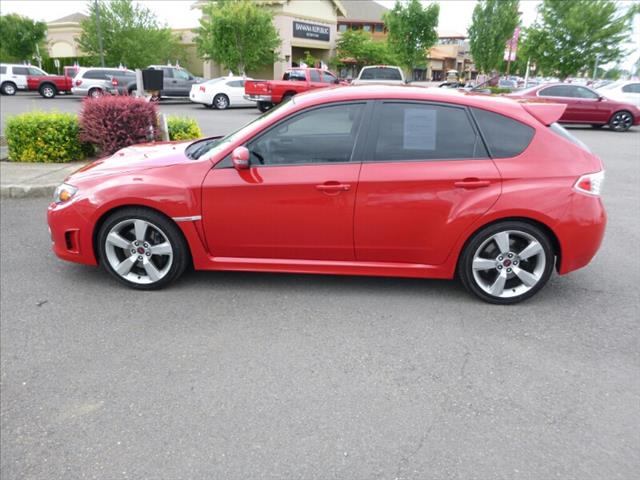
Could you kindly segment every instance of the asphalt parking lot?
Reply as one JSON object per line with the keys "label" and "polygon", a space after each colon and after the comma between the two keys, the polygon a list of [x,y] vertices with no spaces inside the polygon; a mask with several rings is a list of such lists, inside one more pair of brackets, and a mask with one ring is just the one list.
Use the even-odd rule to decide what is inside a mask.
{"label": "asphalt parking lot", "polygon": [[[260,114],[258,108],[250,107],[231,108],[224,111],[206,108],[199,104],[192,103],[187,99],[171,99],[160,101],[159,106],[160,112],[170,115],[191,117],[197,120],[204,135],[211,136],[229,133],[252,120]],[[36,92],[19,92],[14,96],[2,96],[0,112],[0,135],[4,135],[5,123],[7,117],[28,111],[39,110],[79,113],[82,103],[83,97],[72,95],[59,95],[52,99],[44,99]]]}
{"label": "asphalt parking lot", "polygon": [[[355,277],[190,272],[168,290],[142,293],[121,287],[100,270],[62,262],[52,255],[45,221],[46,199],[2,201],[0,216],[0,319],[2,478],[173,479],[632,479],[640,469],[640,328],[640,190],[640,129],[624,134],[578,127],[570,130],[602,157],[608,172],[603,195],[610,219],[603,247],[591,265],[566,277],[554,276],[544,290],[529,302],[513,307],[490,306],[471,298],[457,282]],[[188,105],[181,110],[211,116],[254,115],[254,110],[215,112]],[[56,99],[51,105],[71,105],[74,99]]]}

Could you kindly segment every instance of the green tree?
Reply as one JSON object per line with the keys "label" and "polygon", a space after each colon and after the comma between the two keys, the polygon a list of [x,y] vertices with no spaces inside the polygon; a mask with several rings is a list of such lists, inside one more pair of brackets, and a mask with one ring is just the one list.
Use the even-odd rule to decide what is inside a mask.
{"label": "green tree", "polygon": [[527,32],[529,51],[540,69],[546,73],[556,75],[562,79],[584,70],[592,70],[596,62],[603,64],[618,60],[626,54],[622,45],[629,39],[632,18],[637,9],[632,7],[623,12],[614,0],[544,0],[538,8],[539,20]]}
{"label": "green tree", "polygon": [[[133,3],[129,0],[113,0],[108,2],[102,1],[98,4],[105,62],[109,66],[116,66],[121,63],[130,68],[142,68],[151,64],[164,63],[171,61],[179,61],[184,54],[184,48],[173,34],[168,26],[160,23],[155,15],[148,8]],[[81,22],[82,32],[78,42],[82,50],[92,56],[99,56],[99,42],[97,33],[96,12],[97,5],[92,1],[88,5],[90,16]]]}
{"label": "green tree", "polygon": [[32,20],[32,19],[15,14],[0,15],[0,35],[2,39],[0,42],[0,59],[3,61],[30,61],[35,58],[36,52],[36,45],[40,46],[41,56],[45,51],[43,42],[46,34],[46,23]]}
{"label": "green tree", "polygon": [[196,29],[195,41],[200,55],[217,63],[234,72],[242,74],[249,70],[254,70],[277,61],[277,50],[281,43],[277,31],[273,25],[272,13],[249,0],[219,0],[203,5],[203,15],[200,21],[200,27]]}
{"label": "green tree", "polygon": [[368,64],[392,64],[397,62],[389,50],[387,43],[383,41],[375,41],[370,33],[360,30],[348,30],[341,34],[336,46],[338,61],[349,59],[354,62],[358,69]]}
{"label": "green tree", "polygon": [[435,3],[424,7],[419,0],[410,0],[404,4],[397,0],[393,8],[384,15],[384,21],[388,31],[388,42],[390,51],[397,59],[400,64],[410,70],[425,65],[428,51],[435,43],[437,39],[437,30],[439,11],[439,5]]}
{"label": "green tree", "polygon": [[480,0],[473,10],[472,23],[468,30],[471,54],[478,70],[483,72],[488,73],[501,67],[504,55],[506,42],[511,38],[518,23],[518,15],[519,0]]}

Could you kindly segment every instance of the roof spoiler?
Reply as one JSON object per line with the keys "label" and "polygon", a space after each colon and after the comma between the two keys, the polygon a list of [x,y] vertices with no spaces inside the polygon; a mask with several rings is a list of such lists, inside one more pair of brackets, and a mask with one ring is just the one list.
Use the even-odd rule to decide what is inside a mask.
{"label": "roof spoiler", "polygon": [[558,121],[560,119],[567,107],[567,104],[545,103],[521,103],[525,110],[543,124],[547,126]]}

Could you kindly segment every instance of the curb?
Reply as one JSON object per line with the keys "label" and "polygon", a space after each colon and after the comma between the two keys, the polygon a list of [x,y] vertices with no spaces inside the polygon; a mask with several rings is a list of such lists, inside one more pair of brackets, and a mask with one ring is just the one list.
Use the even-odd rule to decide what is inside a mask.
{"label": "curb", "polygon": [[53,184],[49,185],[4,185],[0,187],[0,198],[12,198],[16,199],[23,198],[31,198],[52,197],[57,184]]}

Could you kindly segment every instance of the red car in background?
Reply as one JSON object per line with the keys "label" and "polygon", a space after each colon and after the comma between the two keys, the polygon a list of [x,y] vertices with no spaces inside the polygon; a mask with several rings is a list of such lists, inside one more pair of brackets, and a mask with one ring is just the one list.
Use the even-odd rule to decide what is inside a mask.
{"label": "red car in background", "polygon": [[79,67],[73,66],[64,66],[64,75],[29,75],[27,78],[28,91],[38,91],[42,97],[49,99],[54,98],[59,93],[71,93],[71,89],[73,85],[73,80],[79,69]]}
{"label": "red car in background", "polygon": [[139,289],[161,288],[178,278],[189,264],[198,269],[437,278],[459,277],[469,291],[486,301],[505,305],[529,298],[542,288],[555,268],[562,275],[587,265],[598,250],[605,231],[606,215],[599,196],[604,174],[602,161],[556,123],[565,110],[564,105],[514,102],[510,99],[420,88],[377,85],[328,89],[298,95],[230,135],[189,142],[132,146],[84,167],[57,188],[47,212],[54,252],[62,259],[89,265],[101,265],[120,283]]}
{"label": "red car in background", "polygon": [[293,68],[284,73],[282,80],[247,80],[245,83],[245,99],[257,102],[257,106],[260,111],[264,112],[276,105],[287,100],[297,94],[311,90],[322,88],[338,84],[347,84],[346,82],[342,82],[332,73],[326,70],[315,68]]}
{"label": "red car in background", "polygon": [[600,128],[607,124],[613,130],[619,132],[627,131],[631,126],[640,124],[640,109],[632,104],[613,100],[603,96],[598,92],[586,86],[576,85],[565,83],[557,83],[540,85],[505,95],[511,98],[544,101],[568,105],[559,122],[570,124],[590,124],[595,128]]}

